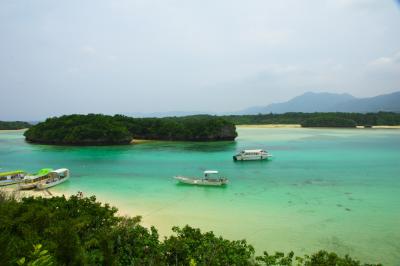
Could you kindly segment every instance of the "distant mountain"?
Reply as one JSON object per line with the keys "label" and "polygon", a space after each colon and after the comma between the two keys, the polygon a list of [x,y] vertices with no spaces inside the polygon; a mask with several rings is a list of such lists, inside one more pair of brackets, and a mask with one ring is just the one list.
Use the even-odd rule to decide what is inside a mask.
{"label": "distant mountain", "polygon": [[372,112],[386,111],[395,112],[400,112],[400,91],[392,93],[368,98],[353,99],[349,101],[337,104],[332,111],[349,112],[361,112],[359,113]]}
{"label": "distant mountain", "polygon": [[393,93],[367,98],[356,98],[350,94],[318,93],[308,92],[294,98],[286,102],[270,104],[264,107],[253,107],[249,108],[237,113],[242,114],[273,113],[298,112],[361,112],[359,113],[385,111],[400,112],[400,91]]}

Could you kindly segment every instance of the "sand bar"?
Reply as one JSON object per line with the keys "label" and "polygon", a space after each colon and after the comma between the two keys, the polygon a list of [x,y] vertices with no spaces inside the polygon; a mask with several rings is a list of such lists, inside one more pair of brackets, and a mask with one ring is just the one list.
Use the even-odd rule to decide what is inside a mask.
{"label": "sand bar", "polygon": [[254,125],[236,125],[236,127],[241,128],[301,128],[301,125],[299,124],[256,124]]}

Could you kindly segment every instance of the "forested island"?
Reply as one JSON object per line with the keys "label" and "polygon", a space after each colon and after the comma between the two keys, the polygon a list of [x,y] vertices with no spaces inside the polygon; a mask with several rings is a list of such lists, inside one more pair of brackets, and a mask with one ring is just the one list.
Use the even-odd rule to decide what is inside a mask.
{"label": "forested island", "polygon": [[21,121],[0,121],[0,130],[15,130],[28,128],[32,126],[30,123]]}
{"label": "forested island", "polygon": [[304,126],[323,127],[343,127],[366,126],[370,126],[387,125],[391,126],[400,125],[400,113],[387,112],[369,113],[345,113],[341,112],[327,113],[310,113],[292,112],[294,113],[275,114],[271,113],[269,114],[247,115],[231,115],[223,116],[221,117],[237,125],[266,124],[299,124]]}
{"label": "forested island", "polygon": [[67,115],[59,117],[49,118],[47,120],[29,128],[24,134],[27,141],[35,143],[66,145],[114,145],[129,144],[134,139],[169,140],[192,141],[208,141],[233,140],[237,137],[236,129],[234,124],[222,118],[214,116],[204,115],[181,117],[155,118],[134,118],[121,115],[112,116],[97,114],[89,114],[87,115]]}
{"label": "forested island", "polygon": [[182,266],[187,265],[239,265],[258,266],[269,265],[329,266],[336,265],[347,266],[374,265],[364,264],[346,255],[342,257],[333,252],[319,251],[311,255],[295,256],[293,252],[286,253],[276,252],[272,254],[265,252],[260,256],[256,256],[255,249],[245,240],[228,240],[216,235],[212,232],[203,233],[198,229],[187,226],[173,228],[174,234],[161,240],[158,231],[154,226],[148,229],[140,225],[140,217],[117,216],[117,209],[97,202],[94,196],[86,198],[80,196],[43,198],[37,198],[31,197],[18,200],[0,190],[0,249],[3,253],[0,257],[0,265],[38,265],[42,266],[61,265],[157,265],[161,266],[176,265]]}
{"label": "forested island", "polygon": [[[181,117],[149,118],[135,118],[122,115],[111,116],[98,114],[80,115],[72,115],[50,118],[43,122],[30,127],[24,134],[27,141],[35,143],[67,145],[107,145],[128,144],[134,139],[165,140],[194,141],[207,141],[234,140],[237,135],[235,125],[258,124],[299,124],[305,127],[346,127],[387,125],[391,126],[400,125],[400,113],[385,112],[371,113],[338,113],[297,113],[246,115],[227,115],[223,116],[197,115]],[[26,128],[30,124],[18,124]]]}

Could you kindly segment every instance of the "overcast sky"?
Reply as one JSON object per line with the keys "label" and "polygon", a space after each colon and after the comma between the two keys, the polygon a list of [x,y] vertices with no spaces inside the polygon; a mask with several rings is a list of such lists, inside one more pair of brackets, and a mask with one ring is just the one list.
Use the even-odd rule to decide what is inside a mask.
{"label": "overcast sky", "polygon": [[227,0],[177,1],[159,0],[117,0],[113,1],[93,0],[38,1],[0,0],[0,120],[36,120],[55,115],[75,113],[119,113],[179,111],[202,111],[215,112],[236,111],[249,107],[284,101],[307,91],[349,93],[360,98],[400,90],[400,10],[398,0],[251,0],[247,1]]}

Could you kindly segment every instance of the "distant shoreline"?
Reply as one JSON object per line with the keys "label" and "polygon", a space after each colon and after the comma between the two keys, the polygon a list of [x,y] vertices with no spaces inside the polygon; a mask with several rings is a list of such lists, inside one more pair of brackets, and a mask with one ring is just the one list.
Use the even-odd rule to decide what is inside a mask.
{"label": "distant shoreline", "polygon": [[15,132],[24,131],[28,129],[29,128],[24,128],[22,129],[0,129],[0,132],[4,133],[11,132]]}
{"label": "distant shoreline", "polygon": [[301,128],[301,125],[299,124],[253,124],[249,125],[236,125],[237,128]]}
{"label": "distant shoreline", "polygon": [[[251,124],[249,125],[236,125],[237,128],[302,128],[300,124]],[[376,126],[372,126],[373,129],[400,129],[400,125],[393,126],[387,125],[378,125]],[[357,126],[358,129],[363,129],[366,127],[362,126]],[[303,127],[306,128],[325,128],[323,127]],[[370,128],[365,128],[368,129],[372,129]]]}

